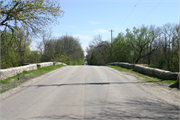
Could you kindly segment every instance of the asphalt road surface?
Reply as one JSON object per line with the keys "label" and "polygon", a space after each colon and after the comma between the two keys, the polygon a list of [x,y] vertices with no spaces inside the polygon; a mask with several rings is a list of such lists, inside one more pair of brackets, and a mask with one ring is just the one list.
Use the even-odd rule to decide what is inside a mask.
{"label": "asphalt road surface", "polygon": [[153,120],[151,119],[160,120],[179,120],[179,111],[173,107],[169,105],[164,103],[155,97],[139,88],[136,85],[136,83],[128,81],[127,77],[112,69],[104,66],[68,66],[61,68],[51,75],[47,75],[41,80],[31,85],[27,88],[1,101],[1,114],[2,120],[57,120],[61,119],[65,120],[76,119],[104,120],[113,120],[111,119],[120,120]]}

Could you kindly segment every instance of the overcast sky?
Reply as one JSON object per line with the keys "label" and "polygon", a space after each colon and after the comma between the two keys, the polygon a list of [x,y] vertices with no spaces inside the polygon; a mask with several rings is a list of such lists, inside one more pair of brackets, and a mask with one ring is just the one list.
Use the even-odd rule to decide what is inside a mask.
{"label": "overcast sky", "polygon": [[[120,32],[124,32],[128,27],[131,31],[133,27],[137,28],[143,25],[148,26],[153,25],[157,26],[161,26],[167,23],[179,23],[180,19],[180,0],[60,0],[61,5],[61,9],[65,11],[64,17],[58,19],[59,23],[57,26],[57,24],[52,26],[52,34],[54,37],[58,37],[62,35],[68,34],[79,38],[81,44],[84,50],[88,45],[88,44],[93,38],[95,36],[100,34],[103,40],[110,40],[111,35],[109,31],[114,29],[113,37],[116,37]],[[32,50],[34,47],[36,43],[32,43]]]}

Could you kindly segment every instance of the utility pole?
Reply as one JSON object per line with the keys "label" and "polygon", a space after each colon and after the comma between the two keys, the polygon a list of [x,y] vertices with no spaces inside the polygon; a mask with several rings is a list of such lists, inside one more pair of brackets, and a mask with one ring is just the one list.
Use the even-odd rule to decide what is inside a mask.
{"label": "utility pole", "polygon": [[113,30],[110,30],[111,34],[111,45],[112,43],[112,34]]}
{"label": "utility pole", "polygon": [[112,34],[113,30],[111,28],[110,33],[111,31],[111,36],[110,49],[110,60],[111,62],[112,50]]}

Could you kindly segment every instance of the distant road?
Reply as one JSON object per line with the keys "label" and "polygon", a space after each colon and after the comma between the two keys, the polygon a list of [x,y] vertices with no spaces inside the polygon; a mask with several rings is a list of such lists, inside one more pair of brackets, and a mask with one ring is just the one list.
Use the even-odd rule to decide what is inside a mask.
{"label": "distant road", "polygon": [[129,82],[126,77],[126,76],[110,68],[103,66],[85,66],[68,66],[61,68],[50,75],[46,75],[43,79],[39,81],[25,89],[1,101],[1,114],[2,120],[57,120],[61,119],[66,120],[74,119],[105,120],[110,120],[114,119],[119,120],[153,120],[178,120],[178,110],[162,102],[153,96],[137,87],[135,83]]}

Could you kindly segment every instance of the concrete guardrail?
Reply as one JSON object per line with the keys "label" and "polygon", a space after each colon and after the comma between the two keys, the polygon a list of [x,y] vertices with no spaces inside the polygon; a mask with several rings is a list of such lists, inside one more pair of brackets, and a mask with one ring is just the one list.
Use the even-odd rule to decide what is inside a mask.
{"label": "concrete guardrail", "polygon": [[152,76],[158,77],[164,79],[177,80],[179,82],[178,72],[172,72],[159,69],[155,68],[151,68],[146,66],[140,65],[136,65],[135,63],[135,65],[127,63],[121,62],[112,62],[114,63],[109,63],[106,65],[115,65],[127,68],[134,69],[134,70],[147,75]]}
{"label": "concrete guardrail", "polygon": [[31,64],[23,66],[10,68],[6,69],[0,69],[0,80],[6,79],[6,78],[15,76],[16,75],[23,72],[24,71],[36,70],[38,66],[39,67],[41,67],[39,68],[53,65],[63,64],[61,65],[67,65],[65,63],[57,62],[45,62],[43,63],[39,63]]}
{"label": "concrete guardrail", "polygon": [[49,66],[53,65],[53,62],[45,62],[43,63],[37,63],[37,67],[41,67],[39,68]]}
{"label": "concrete guardrail", "polygon": [[12,77],[18,74],[23,72],[24,71],[36,70],[37,68],[37,64],[31,64],[29,65],[23,66],[10,68],[6,69],[0,69],[0,80],[5,79],[9,77]]}
{"label": "concrete guardrail", "polygon": [[62,64],[63,65],[67,65],[67,64],[60,62],[54,62],[53,65],[57,65]]}

